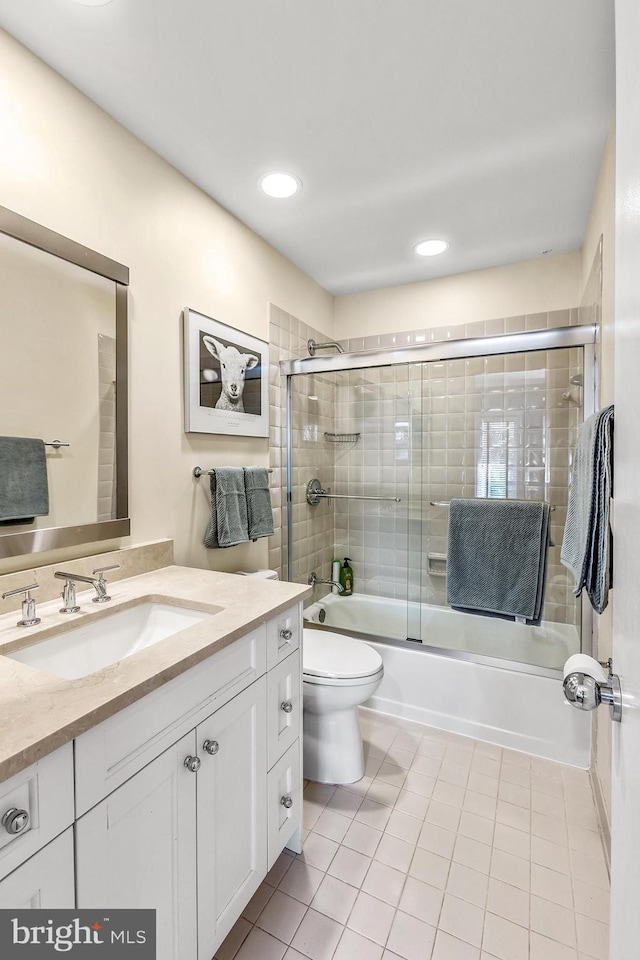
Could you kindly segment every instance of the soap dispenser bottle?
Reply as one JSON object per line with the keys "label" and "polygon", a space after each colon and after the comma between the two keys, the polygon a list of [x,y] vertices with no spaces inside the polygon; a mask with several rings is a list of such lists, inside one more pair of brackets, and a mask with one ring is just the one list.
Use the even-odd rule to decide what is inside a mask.
{"label": "soap dispenser bottle", "polygon": [[340,596],[344,597],[353,595],[353,571],[350,565],[350,559],[345,557],[340,572],[340,583],[344,589]]}

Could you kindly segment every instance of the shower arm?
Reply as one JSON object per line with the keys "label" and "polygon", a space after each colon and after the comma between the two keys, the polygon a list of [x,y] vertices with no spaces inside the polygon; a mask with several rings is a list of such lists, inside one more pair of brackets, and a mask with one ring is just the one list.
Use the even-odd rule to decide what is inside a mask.
{"label": "shower arm", "polygon": [[321,498],[332,499],[364,500],[373,501],[383,501],[400,503],[402,498],[394,497],[371,496],[355,495],[340,495],[329,493],[322,488],[318,478],[312,480],[307,484],[306,497],[308,504],[314,506],[318,504]]}
{"label": "shower arm", "polygon": [[344,349],[338,342],[334,341],[318,342],[313,339],[309,339],[307,342],[307,347],[309,355],[314,358],[317,349],[334,348],[340,354],[344,354]]}

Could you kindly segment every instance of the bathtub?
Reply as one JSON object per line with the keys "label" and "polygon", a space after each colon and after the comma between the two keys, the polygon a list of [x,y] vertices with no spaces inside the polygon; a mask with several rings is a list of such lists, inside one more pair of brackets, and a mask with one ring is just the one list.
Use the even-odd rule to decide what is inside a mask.
{"label": "bathtub", "polygon": [[[382,655],[386,673],[376,695],[365,704],[370,708],[543,757],[586,768],[590,767],[591,721],[589,714],[572,709],[563,697],[561,668],[568,656],[580,649],[578,629],[564,624],[545,623],[537,628],[498,619],[463,614],[450,609],[358,594],[346,599],[330,594],[305,609],[306,624],[362,637]],[[407,637],[418,633],[422,642],[406,643]]]}

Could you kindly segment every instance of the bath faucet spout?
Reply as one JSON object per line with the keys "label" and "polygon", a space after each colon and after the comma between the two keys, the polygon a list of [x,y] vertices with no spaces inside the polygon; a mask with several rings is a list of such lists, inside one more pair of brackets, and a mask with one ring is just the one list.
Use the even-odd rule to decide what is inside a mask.
{"label": "bath faucet spout", "polygon": [[324,584],[336,587],[339,594],[344,593],[345,589],[343,585],[338,582],[331,579],[322,579],[317,577],[315,572],[310,572],[308,579],[308,585],[314,586],[317,584]]}

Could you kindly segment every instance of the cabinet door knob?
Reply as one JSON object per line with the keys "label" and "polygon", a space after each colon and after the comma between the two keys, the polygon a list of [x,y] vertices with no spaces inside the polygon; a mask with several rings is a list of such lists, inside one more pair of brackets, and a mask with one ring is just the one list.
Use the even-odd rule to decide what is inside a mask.
{"label": "cabinet door knob", "polygon": [[18,834],[25,830],[30,821],[30,816],[27,810],[15,808],[11,808],[2,816],[2,824],[8,833],[12,835]]}
{"label": "cabinet door knob", "polygon": [[219,751],[219,745],[218,741],[206,739],[203,743],[203,749],[209,754],[213,756]]}
{"label": "cabinet door knob", "polygon": [[293,631],[287,628],[280,630],[280,636],[283,640],[287,642],[291,640],[293,636]]}
{"label": "cabinet door knob", "polygon": [[184,761],[184,766],[191,772],[196,773],[200,769],[201,765],[201,760],[196,756],[187,756]]}
{"label": "cabinet door knob", "polygon": [[284,713],[290,714],[293,710],[293,704],[291,700],[285,700],[280,704],[280,708]]}
{"label": "cabinet door knob", "polygon": [[280,802],[286,809],[290,809],[293,805],[293,800],[290,794],[282,796]]}

